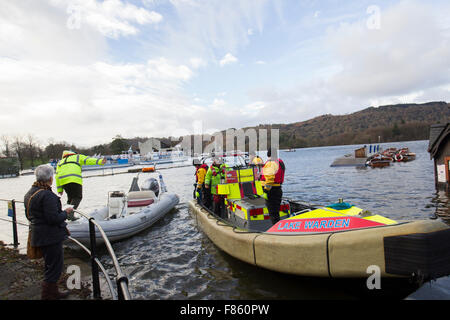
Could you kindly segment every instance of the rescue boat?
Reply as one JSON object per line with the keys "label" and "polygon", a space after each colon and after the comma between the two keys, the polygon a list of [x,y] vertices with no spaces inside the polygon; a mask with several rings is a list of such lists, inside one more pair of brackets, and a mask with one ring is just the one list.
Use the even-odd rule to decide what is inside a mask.
{"label": "rescue boat", "polygon": [[261,184],[257,179],[257,167],[227,167],[226,177],[223,182],[217,186],[217,192],[225,197],[225,211],[221,218],[217,216],[207,207],[195,199],[190,201],[189,206],[197,224],[216,246],[235,258],[256,266],[283,273],[305,276],[367,278],[375,266],[382,277],[421,277],[421,279],[432,279],[450,274],[450,228],[443,221],[434,220],[396,221],[371,212],[342,201],[328,206],[314,205],[283,199],[280,208],[280,221],[273,226],[264,200]]}
{"label": "rescue boat", "polygon": [[[95,219],[100,225],[111,242],[128,238],[141,232],[151,226],[168,213],[179,203],[179,197],[174,193],[168,193],[161,175],[159,175],[159,182],[154,178],[150,178],[145,181],[141,187],[138,186],[138,177],[134,178],[130,189],[128,193],[121,191],[113,191],[108,193],[108,202],[106,206],[100,209],[93,210],[89,215]],[[85,217],[78,220],[68,222],[67,226],[72,237],[85,244],[90,244],[89,222]],[[96,231],[96,239],[97,243],[102,243],[103,239],[100,233]]]}

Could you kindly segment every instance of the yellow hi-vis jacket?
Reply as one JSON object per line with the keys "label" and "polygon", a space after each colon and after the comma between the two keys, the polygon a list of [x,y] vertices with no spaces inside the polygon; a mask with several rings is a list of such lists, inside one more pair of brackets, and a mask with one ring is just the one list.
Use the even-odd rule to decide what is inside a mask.
{"label": "yellow hi-vis jacket", "polygon": [[206,174],[207,172],[205,168],[199,168],[197,172],[197,188],[200,189],[201,189],[203,184],[205,181]]}
{"label": "yellow hi-vis jacket", "polygon": [[80,154],[75,154],[66,157],[60,160],[57,165],[55,178],[56,180],[57,192],[62,192],[63,190],[62,186],[69,183],[77,183],[82,185],[82,165],[103,165],[102,160],[104,159],[90,157]]}
{"label": "yellow hi-vis jacket", "polygon": [[209,168],[206,174],[205,179],[205,185],[210,185],[211,194],[216,195],[217,193],[216,186],[221,183],[221,178],[225,178],[225,174],[222,172],[226,170],[227,166],[226,164],[216,165],[217,164],[212,164]]}

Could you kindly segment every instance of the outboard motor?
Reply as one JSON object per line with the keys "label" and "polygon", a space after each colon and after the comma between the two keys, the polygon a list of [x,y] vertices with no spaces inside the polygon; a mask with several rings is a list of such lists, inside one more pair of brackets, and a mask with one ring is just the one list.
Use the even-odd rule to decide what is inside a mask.
{"label": "outboard motor", "polygon": [[126,207],[127,200],[125,195],[123,192],[119,191],[112,191],[114,192],[110,192],[108,198],[109,218],[112,219],[120,218],[123,214]]}
{"label": "outboard motor", "polygon": [[159,193],[159,186],[158,181],[154,178],[150,178],[146,180],[145,180],[143,184],[141,185],[141,189],[142,191],[149,190],[154,192],[156,197],[158,197]]}

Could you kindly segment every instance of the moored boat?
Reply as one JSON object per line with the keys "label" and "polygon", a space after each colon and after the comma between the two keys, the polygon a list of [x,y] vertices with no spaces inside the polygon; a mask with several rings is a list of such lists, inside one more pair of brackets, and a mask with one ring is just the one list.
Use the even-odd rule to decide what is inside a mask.
{"label": "moored boat", "polygon": [[261,197],[263,192],[259,181],[255,179],[253,168],[231,167],[227,169],[225,182],[217,186],[217,192],[225,197],[225,213],[218,217],[208,208],[194,200],[189,203],[193,215],[198,225],[216,246],[230,255],[247,263],[278,272],[307,276],[328,277],[368,277],[368,269],[374,266],[379,268],[380,277],[410,277],[419,275],[424,279],[432,279],[450,274],[450,227],[439,220],[397,221],[372,213],[347,203],[341,202],[327,206],[312,206],[307,204],[283,200],[280,207],[280,221],[272,225],[265,202]]}
{"label": "moored boat", "polygon": [[[105,207],[93,211],[88,215],[95,219],[105,232],[110,241],[116,241],[128,238],[148,228],[155,223],[173,209],[179,202],[179,198],[176,194],[167,192],[161,176],[159,182],[153,178],[146,180],[140,188],[137,183],[137,178],[134,179],[129,192],[115,191],[108,193],[108,202]],[[79,220],[68,222],[68,228],[73,238],[88,245],[90,240],[89,227],[88,219],[82,218]],[[96,232],[96,241],[100,244],[103,240],[99,232]]]}
{"label": "moored boat", "polygon": [[381,154],[375,154],[367,159],[366,164],[366,165],[371,167],[374,168],[379,168],[389,166],[392,161],[392,158]]}
{"label": "moored boat", "polygon": [[368,162],[368,166],[369,166],[373,168],[380,168],[390,166],[391,161],[387,160],[383,160],[373,159]]}

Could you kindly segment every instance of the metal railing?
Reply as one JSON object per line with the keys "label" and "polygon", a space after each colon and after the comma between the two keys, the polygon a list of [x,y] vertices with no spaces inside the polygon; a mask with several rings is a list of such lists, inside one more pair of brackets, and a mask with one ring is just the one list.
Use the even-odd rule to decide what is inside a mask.
{"label": "metal railing", "polygon": [[[102,272],[108,285],[113,300],[131,300],[131,296],[128,287],[128,278],[122,271],[117,258],[110,242],[106,234],[100,225],[90,216],[78,210],[73,210],[88,220],[90,236],[90,250],[79,241],[70,236],[67,238],[69,239],[88,253],[90,257],[92,277],[92,283],[93,299],[101,299],[101,292],[99,276],[99,267]],[[114,291],[113,285],[108,273],[97,257],[96,250],[96,228],[99,230],[112,261],[116,272],[116,279],[117,295]],[[11,218],[11,220],[0,218],[3,221],[11,222],[13,235],[13,246],[17,249],[19,245],[17,225],[29,226],[29,224],[17,221],[16,207],[16,203],[23,203],[22,201],[2,199],[0,201],[8,202],[8,214]]]}
{"label": "metal railing", "polygon": [[96,222],[94,218],[78,210],[73,210],[88,220],[89,224],[90,240],[90,246],[91,250],[90,254],[91,260],[91,266],[93,277],[93,290],[94,298],[100,298],[100,287],[98,273],[98,266],[95,260],[96,258],[96,231],[95,226],[99,230],[113,263],[116,271],[116,282],[119,300],[131,300],[131,296],[128,289],[128,278],[122,271],[114,251],[110,242],[106,234],[100,225]]}

